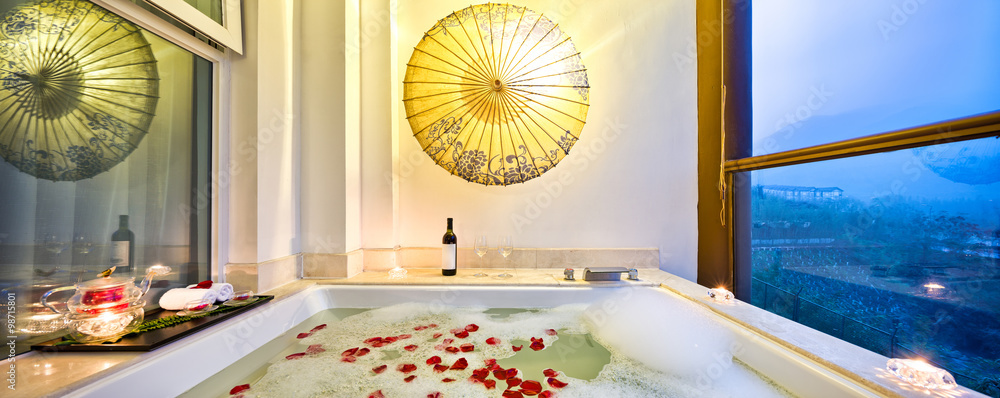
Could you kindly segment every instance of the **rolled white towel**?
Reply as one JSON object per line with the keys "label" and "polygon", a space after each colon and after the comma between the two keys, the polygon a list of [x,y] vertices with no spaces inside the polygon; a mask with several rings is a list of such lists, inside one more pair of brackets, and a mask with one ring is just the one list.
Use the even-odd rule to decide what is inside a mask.
{"label": "rolled white towel", "polygon": [[203,299],[213,300],[214,301],[218,299],[218,293],[211,289],[198,289],[177,288],[169,290],[160,297],[159,302],[160,307],[166,310],[180,310],[184,309],[185,304],[191,301]]}
{"label": "rolled white towel", "polygon": [[[218,295],[217,301],[227,301],[232,297],[234,290],[232,285],[228,283],[213,283],[209,289],[215,291]],[[198,285],[192,284],[187,287],[191,288]]]}

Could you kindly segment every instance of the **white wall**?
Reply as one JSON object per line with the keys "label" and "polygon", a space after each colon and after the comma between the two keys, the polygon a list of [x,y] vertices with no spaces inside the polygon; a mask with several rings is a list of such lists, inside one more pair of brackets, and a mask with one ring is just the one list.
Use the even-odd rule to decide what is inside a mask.
{"label": "white wall", "polygon": [[[293,140],[271,148],[261,147],[258,163],[256,226],[258,262],[312,249],[291,244],[307,230],[334,238],[345,251],[353,249],[352,239],[365,248],[438,246],[446,217],[455,217],[461,246],[469,245],[475,233],[513,234],[517,246],[541,248],[660,248],[661,268],[692,280],[696,277],[697,81],[695,64],[676,65],[675,56],[687,56],[695,31],[695,0],[631,0],[598,2],[578,0],[526,0],[518,3],[540,12],[559,23],[582,53],[591,86],[591,108],[580,141],[555,169],[527,183],[505,187],[488,187],[469,183],[432,164],[413,139],[400,103],[405,64],[421,35],[439,19],[470,4],[464,1],[362,0],[357,30],[347,30],[348,39],[357,32],[357,46],[343,45],[344,54],[360,53],[360,131],[344,127],[344,138],[325,136],[333,130],[303,120],[302,143]],[[287,42],[264,43],[263,32],[282,28],[282,12],[260,2],[258,73],[257,129],[267,125],[264,113],[302,95],[310,99],[291,112],[304,112],[323,96],[309,94],[312,84],[337,84],[334,81],[314,81],[310,56],[304,56],[301,71],[280,60]],[[329,148],[338,142],[348,145],[359,141],[360,170],[350,170],[350,151],[330,152],[331,159],[349,167],[312,170],[308,160],[313,148],[296,148],[304,143],[318,142]],[[297,226],[296,206],[302,206],[301,218],[333,223],[332,228]],[[321,36],[329,28],[305,23],[300,40]],[[295,87],[267,88],[276,78],[302,82],[302,94],[294,94]],[[333,93],[329,105],[344,108],[351,89]],[[289,174],[295,167],[294,151],[303,150],[302,174]],[[349,56],[331,60],[317,54],[315,62],[348,62]],[[351,217],[360,217],[360,232],[347,225]],[[315,207],[328,196],[331,209]],[[324,187],[323,172],[336,173]],[[349,201],[356,196],[361,202],[354,208]],[[286,9],[291,0],[275,1]],[[350,16],[331,12],[333,19]],[[240,86],[239,76],[234,73],[234,86]],[[300,1],[307,9],[314,0]],[[359,186],[347,182],[360,177]],[[254,36],[250,22],[246,34]],[[301,175],[303,187],[295,187]]]}

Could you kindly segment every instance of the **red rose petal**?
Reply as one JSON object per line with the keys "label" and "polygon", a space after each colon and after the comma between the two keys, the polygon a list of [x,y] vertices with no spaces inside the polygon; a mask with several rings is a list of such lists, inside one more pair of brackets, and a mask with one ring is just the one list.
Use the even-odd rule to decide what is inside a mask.
{"label": "red rose petal", "polygon": [[548,377],[546,381],[551,387],[558,388],[562,388],[568,385],[568,383],[563,382],[556,379],[552,377]]}
{"label": "red rose petal", "polygon": [[418,346],[416,345],[411,344],[404,347],[404,350],[411,351],[411,352],[418,348]]}
{"label": "red rose petal", "polygon": [[311,336],[311,333],[299,333],[296,337],[298,339],[302,339]]}
{"label": "red rose petal", "polygon": [[438,364],[442,362],[442,359],[438,356],[432,356],[426,360],[426,363],[429,365]]}
{"label": "red rose petal", "polygon": [[442,340],[442,344],[448,345],[454,342],[455,340],[451,338],[447,338]]}
{"label": "red rose petal", "polygon": [[436,339],[441,337],[444,334],[440,333],[435,333],[432,338],[432,339]]}
{"label": "red rose petal", "polygon": [[556,395],[551,391],[547,390],[542,392],[537,396],[540,398],[552,398]]}
{"label": "red rose petal", "polygon": [[397,337],[393,336],[390,336],[385,338],[381,341],[388,343],[392,343],[398,340]]}
{"label": "red rose petal", "polygon": [[381,365],[372,369],[373,372],[377,374],[379,374],[383,372],[387,369],[387,365],[383,364],[384,365]]}
{"label": "red rose petal", "polygon": [[479,330],[479,326],[475,324],[470,324],[466,326],[465,325],[465,330],[471,332],[475,332]]}
{"label": "red rose petal", "polygon": [[523,394],[532,396],[536,395],[541,392],[543,388],[540,382],[532,380],[524,380],[520,385],[521,389],[520,390]]}
{"label": "red rose petal", "polygon": [[355,355],[360,357],[361,356],[367,355],[370,351],[371,350],[366,347],[362,348],[360,348],[356,353]]}
{"label": "red rose petal", "polygon": [[437,364],[435,364],[433,368],[435,372],[440,373],[441,373],[449,369],[449,367],[445,365]]}
{"label": "red rose petal", "polygon": [[497,365],[496,360],[495,358],[489,358],[484,361],[485,366],[491,370],[495,370],[492,368],[495,367]]}
{"label": "red rose petal", "polygon": [[467,368],[469,363],[467,361],[464,357],[459,359],[450,367],[450,369],[455,370],[463,370]]}
{"label": "red rose petal", "polygon": [[234,395],[247,390],[251,388],[249,384],[243,384],[233,387],[230,391],[230,395]]}
{"label": "red rose petal", "polygon": [[351,348],[346,350],[342,352],[342,356],[352,356],[360,349],[357,347],[353,348]]}
{"label": "red rose petal", "polygon": [[548,369],[543,370],[543,374],[547,377],[557,377],[559,374],[559,372],[550,368]]}
{"label": "red rose petal", "polygon": [[523,345],[519,345],[521,346],[512,346],[512,350],[516,352],[520,351],[523,347]]}
{"label": "red rose petal", "polygon": [[505,390],[502,394],[502,398],[523,398],[523,396],[521,392],[510,390]]}
{"label": "red rose petal", "polygon": [[469,332],[465,330],[461,330],[460,332],[456,333],[455,334],[456,337],[461,338],[463,339],[468,337],[469,336]]}
{"label": "red rose petal", "polygon": [[384,398],[384,396],[380,389],[375,392],[371,393],[368,397],[369,398]]}
{"label": "red rose petal", "polygon": [[367,339],[363,342],[366,344],[370,344],[382,341],[382,338],[380,337],[374,337]]}
{"label": "red rose petal", "polygon": [[434,328],[438,327],[438,325],[433,323],[432,323],[427,326],[430,328]]}
{"label": "red rose petal", "polygon": [[494,380],[485,380],[483,383],[487,389],[494,389],[496,385],[496,381]]}
{"label": "red rose petal", "polygon": [[448,347],[446,347],[445,350],[446,351],[450,353],[456,353],[460,351],[460,349],[456,347],[450,346]]}
{"label": "red rose petal", "polygon": [[427,329],[427,326],[417,326],[413,328],[415,331],[419,331],[422,330]]}
{"label": "red rose petal", "polygon": [[475,345],[467,343],[465,344],[460,345],[460,350],[463,352],[469,352],[473,351],[475,347],[473,346]]}
{"label": "red rose petal", "polygon": [[404,382],[408,383],[410,382],[418,376],[414,375],[411,375],[405,378],[404,377]]}
{"label": "red rose petal", "polygon": [[315,345],[310,345],[305,352],[308,354],[313,355],[323,352],[327,351],[326,350],[322,348],[322,344],[313,344]]}
{"label": "red rose petal", "polygon": [[416,365],[412,364],[401,364],[397,366],[397,370],[404,373],[408,373],[413,371],[417,369]]}
{"label": "red rose petal", "polygon": [[202,281],[195,285],[195,286],[191,287],[191,289],[210,289],[213,284],[214,283],[210,280],[205,280],[207,281]]}
{"label": "red rose petal", "polygon": [[448,330],[450,333],[455,334],[459,332],[464,330],[465,329],[456,328]]}
{"label": "red rose petal", "polygon": [[558,334],[556,330],[552,329],[547,329],[545,332],[547,335],[554,336]]}
{"label": "red rose petal", "polygon": [[484,368],[474,369],[472,376],[472,378],[474,378],[480,381],[484,381],[490,375],[490,371],[488,369]]}
{"label": "red rose petal", "polygon": [[301,358],[305,356],[307,354],[304,352],[300,352],[302,353],[297,353],[291,354],[285,357],[288,360],[292,360]]}
{"label": "red rose petal", "polygon": [[499,368],[500,369],[493,370],[493,374],[496,379],[501,380],[506,380],[507,378],[507,374],[505,369]]}
{"label": "red rose petal", "polygon": [[535,351],[538,351],[544,349],[544,344],[539,341],[537,341],[530,344],[530,348]]}
{"label": "red rose petal", "polygon": [[447,383],[451,382],[456,381],[456,379],[450,378],[446,378],[442,379],[442,382]]}
{"label": "red rose petal", "polygon": [[506,378],[509,379],[517,377],[518,371],[516,368],[508,368],[510,369],[506,369]]}
{"label": "red rose petal", "polygon": [[318,325],[312,329],[311,328],[310,333],[325,329],[327,326],[327,324],[322,324]]}
{"label": "red rose petal", "polygon": [[496,345],[500,343],[501,342],[500,339],[493,337],[491,337],[486,340],[486,341],[487,344],[492,345]]}
{"label": "red rose petal", "polygon": [[429,394],[428,393],[427,398],[441,398],[443,397],[442,393],[438,392],[434,392],[434,393]]}
{"label": "red rose petal", "polygon": [[410,334],[402,334],[398,336],[395,337],[398,339],[408,339],[412,337],[412,335]]}
{"label": "red rose petal", "polygon": [[357,358],[354,356],[345,356],[347,357],[342,357],[341,360],[343,362],[351,363],[355,362]]}
{"label": "red rose petal", "polygon": [[519,378],[515,377],[508,377],[506,381],[508,388],[511,388],[519,386],[522,382],[523,381]]}

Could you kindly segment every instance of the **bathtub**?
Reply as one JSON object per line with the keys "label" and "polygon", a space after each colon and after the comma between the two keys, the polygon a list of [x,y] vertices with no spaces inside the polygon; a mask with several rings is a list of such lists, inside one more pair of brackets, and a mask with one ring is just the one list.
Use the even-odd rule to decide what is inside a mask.
{"label": "bathtub", "polygon": [[[883,370],[885,358],[816,332],[819,344],[836,353],[837,358],[875,359],[860,365],[877,376],[854,374],[839,365],[775,337],[772,333],[799,335],[810,333],[808,329],[742,303],[718,304],[686,294],[683,290],[704,292],[704,288],[685,281],[679,281],[670,286],[625,287],[447,286],[380,286],[314,285],[264,306],[255,309],[191,337],[143,355],[142,361],[70,392],[65,396],[116,396],[123,391],[143,391],[143,395],[171,397],[181,394],[272,340],[284,334],[318,312],[331,308],[370,308],[409,302],[422,302],[431,304],[517,308],[551,307],[569,303],[589,303],[601,300],[612,303],[627,289],[647,289],[655,295],[657,301],[637,305],[673,305],[685,301],[702,306],[705,314],[730,330],[740,348],[737,359],[796,395],[812,397],[862,397],[899,395],[928,396],[926,392],[909,389],[894,380]],[[737,319],[757,316],[763,322],[755,326]],[[965,389],[951,391],[950,396],[968,396],[977,394]],[[218,380],[226,389],[234,383],[228,380]]]}

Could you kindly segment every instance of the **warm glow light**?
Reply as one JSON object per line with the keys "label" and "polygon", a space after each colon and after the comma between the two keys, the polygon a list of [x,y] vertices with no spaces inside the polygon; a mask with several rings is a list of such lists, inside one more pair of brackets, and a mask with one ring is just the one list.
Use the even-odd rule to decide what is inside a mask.
{"label": "warm glow light", "polygon": [[886,363],[886,369],[891,373],[910,384],[928,389],[939,389],[948,390],[956,388],[957,384],[953,376],[948,372],[927,363],[921,360],[892,358]]}
{"label": "warm glow light", "polygon": [[717,302],[726,302],[734,298],[733,294],[723,287],[717,288],[708,290],[708,296],[712,299]]}

